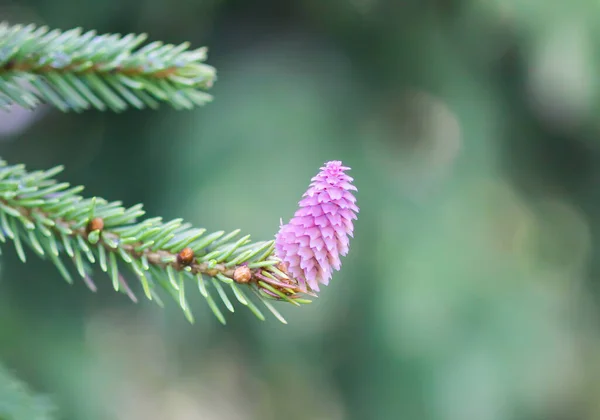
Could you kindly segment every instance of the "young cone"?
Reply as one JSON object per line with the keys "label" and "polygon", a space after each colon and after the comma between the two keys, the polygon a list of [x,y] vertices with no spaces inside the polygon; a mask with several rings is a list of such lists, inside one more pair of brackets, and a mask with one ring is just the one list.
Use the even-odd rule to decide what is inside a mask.
{"label": "young cone", "polygon": [[344,173],[351,168],[343,166],[341,161],[331,161],[324,164],[318,175],[313,178],[309,188],[299,203],[300,207],[288,224],[281,225],[275,241],[276,254],[286,265],[288,273],[297,279],[301,288],[307,291],[306,284],[312,291],[319,291],[319,283],[327,285],[332,275],[332,269],[339,270],[341,266],[340,257],[347,255],[349,248],[349,236],[353,237],[353,223],[359,210],[355,203],[356,199],[351,191],[358,190],[352,184],[353,178]]}

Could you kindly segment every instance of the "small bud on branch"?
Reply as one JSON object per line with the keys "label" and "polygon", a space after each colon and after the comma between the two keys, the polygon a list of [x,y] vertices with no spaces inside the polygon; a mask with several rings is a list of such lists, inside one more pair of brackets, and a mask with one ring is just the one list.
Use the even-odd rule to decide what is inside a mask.
{"label": "small bud on branch", "polygon": [[87,228],[87,232],[89,233],[93,231],[101,231],[104,227],[104,223],[103,219],[99,217],[94,217],[89,223]]}
{"label": "small bud on branch", "polygon": [[177,254],[177,261],[182,265],[187,266],[192,263],[192,262],[194,258],[194,252],[188,247],[186,247]]}

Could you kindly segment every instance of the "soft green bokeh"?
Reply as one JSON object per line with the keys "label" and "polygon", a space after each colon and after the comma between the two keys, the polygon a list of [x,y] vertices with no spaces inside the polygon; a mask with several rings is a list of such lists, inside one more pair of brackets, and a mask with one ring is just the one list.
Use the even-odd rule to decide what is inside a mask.
{"label": "soft green bokeh", "polygon": [[[263,324],[241,306],[221,327],[199,296],[190,297],[197,324],[189,325],[175,303],[162,310],[150,301],[135,305],[112,291],[109,279],[98,275],[99,292],[93,295],[82,282],[68,287],[52,265],[34,260],[23,266],[8,246],[2,256],[0,278],[0,360],[37,392],[51,397],[65,420],[395,419],[418,420],[593,420],[600,416],[599,236],[600,232],[600,30],[600,5],[592,1],[461,0],[384,2],[380,0],[265,2],[167,0],[80,2],[30,0],[0,8],[9,21],[42,23],[64,29],[79,26],[104,32],[148,32],[150,39],[209,46],[209,63],[218,69],[214,103],[188,113],[164,107],[155,112],[62,114],[50,109],[1,138],[0,154],[10,162],[22,162],[35,169],[64,164],[68,167],[61,179],[86,185],[87,193],[130,204],[144,201],[149,216],[180,217],[209,230],[241,229],[258,240],[273,238],[281,219],[290,218],[311,177],[325,160],[339,159],[353,168],[360,213],[353,242],[341,270],[313,304],[300,308],[278,305],[290,324],[285,326],[271,318]],[[17,122],[15,114],[0,115],[1,133]]]}

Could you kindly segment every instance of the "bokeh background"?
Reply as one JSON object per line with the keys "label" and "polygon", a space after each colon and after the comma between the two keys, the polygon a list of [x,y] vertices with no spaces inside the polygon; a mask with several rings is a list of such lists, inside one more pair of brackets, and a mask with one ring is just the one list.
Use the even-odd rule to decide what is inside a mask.
{"label": "bokeh background", "polygon": [[148,32],[151,40],[209,46],[209,63],[219,70],[212,103],[195,111],[177,112],[164,105],[159,111],[65,114],[49,108],[0,114],[0,153],[4,159],[36,169],[66,164],[62,180],[86,186],[86,193],[128,204],[144,202],[149,216],[180,217],[213,231],[240,228],[258,240],[273,238],[281,217],[289,219],[309,181],[325,160],[340,159],[353,168],[361,211],[354,240],[342,270],[311,306],[299,308],[278,305],[290,325],[280,325],[273,317],[262,323],[241,306],[221,327],[199,295],[191,300],[197,323],[189,325],[177,305],[170,301],[164,310],[147,301],[135,305],[112,291],[109,279],[98,278],[99,291],[93,295],[82,282],[67,286],[51,264],[34,260],[21,265],[11,247],[5,247],[0,264],[0,361],[40,394],[49,395],[65,420],[236,420],[241,419],[338,420],[347,419],[464,420],[588,420],[600,418],[600,243],[600,3],[587,0],[300,0],[296,1],[186,0],[26,0],[1,3],[0,16],[12,23],[39,23],[66,30],[78,26],[103,32]]}

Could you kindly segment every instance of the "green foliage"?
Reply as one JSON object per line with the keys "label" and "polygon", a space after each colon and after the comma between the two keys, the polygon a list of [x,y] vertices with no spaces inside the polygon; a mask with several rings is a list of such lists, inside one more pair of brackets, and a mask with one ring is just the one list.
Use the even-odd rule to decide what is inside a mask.
{"label": "green foliage", "polygon": [[84,187],[72,187],[67,183],[58,183],[53,177],[63,169],[58,167],[45,171],[27,172],[22,164],[10,166],[0,161],[0,242],[12,241],[20,259],[26,263],[25,244],[40,257],[50,260],[68,283],[73,283],[73,275],[64,262],[65,257],[71,260],[76,272],[92,291],[96,290],[92,268],[95,264],[108,275],[115,290],[126,294],[134,301],[138,301],[122,273],[125,267],[139,280],[145,296],[163,306],[159,290],[166,291],[179,305],[189,321],[193,323],[193,317],[186,299],[186,292],[192,285],[198,288],[216,317],[225,325],[225,318],[217,302],[221,301],[230,312],[234,312],[231,296],[242,305],[247,307],[261,320],[266,319],[251,297],[260,302],[280,320],[286,322],[269,301],[283,300],[298,306],[311,301],[301,298],[296,282],[276,267],[279,262],[272,254],[275,241],[251,242],[249,234],[240,238],[240,230],[227,233],[221,231],[207,234],[205,229],[195,228],[179,219],[163,222],[160,217],[136,221],[145,213],[140,204],[125,209],[120,202],[108,202],[100,198],[84,198],[78,194]]}
{"label": "green foliage", "polygon": [[[25,244],[39,256],[52,261],[67,282],[73,284],[73,275],[63,262],[65,255],[71,260],[79,277],[95,292],[92,265],[98,265],[110,278],[114,289],[138,301],[121,271],[126,266],[139,280],[146,297],[163,306],[158,289],[166,291],[181,307],[189,321],[194,320],[186,299],[186,291],[192,283],[197,286],[216,317],[224,324],[225,318],[213,295],[231,312],[235,310],[227,292],[263,321],[265,317],[247,293],[251,293],[285,324],[284,319],[268,301],[283,300],[296,305],[311,302],[299,296],[296,282],[275,266],[280,262],[272,255],[273,241],[252,243],[249,236],[238,238],[240,230],[226,234],[222,231],[209,234],[178,219],[164,223],[160,217],[136,222],[144,214],[141,203],[126,210],[119,202],[109,202],[96,197],[85,199],[77,194],[84,188],[56,182],[53,178],[62,168],[27,173],[22,165],[10,166],[0,162],[0,241],[12,240],[19,258],[26,262]],[[93,108],[120,111],[130,106],[156,108],[159,101],[166,101],[178,109],[188,109],[208,101],[211,97],[200,89],[212,86],[216,70],[202,63],[206,57],[206,48],[189,51],[187,42],[177,46],[154,42],[136,50],[146,39],[146,35],[96,35],[95,30],[84,33],[79,29],[63,32],[42,27],[3,24],[0,28],[0,106],[7,108],[14,104],[33,109],[41,99],[64,111]]]}
{"label": "green foliage", "polygon": [[50,420],[54,418],[53,413],[55,410],[50,401],[45,398],[33,395],[26,385],[12,375],[0,364],[0,420]]}
{"label": "green foliage", "polygon": [[202,90],[211,87],[216,76],[214,68],[203,63],[207,53],[206,47],[189,51],[189,43],[174,45],[154,42],[138,48],[147,38],[146,34],[122,36],[118,34],[97,35],[95,31],[84,32],[79,28],[63,32],[45,27],[11,25],[0,23],[0,107],[6,108],[15,103],[27,108],[34,108],[41,100],[55,106],[62,111],[79,111],[90,109],[122,111],[130,107],[141,109],[148,107],[157,108],[160,102],[167,102],[177,109],[189,109],[210,101],[212,97]]}
{"label": "green foliage", "polygon": [[[180,219],[163,222],[160,217],[138,220],[144,213],[141,203],[125,209],[120,202],[109,202],[98,197],[86,198],[79,195],[83,188],[54,180],[63,167],[40,171],[27,172],[24,165],[8,165],[0,159],[0,243],[12,242],[20,261],[27,262],[27,249],[54,264],[64,279],[71,285],[78,276],[93,291],[98,290],[94,280],[98,271],[104,272],[112,287],[137,303],[137,296],[128,283],[127,277],[136,277],[146,298],[163,306],[161,295],[166,294],[174,299],[190,322],[195,322],[186,296],[191,287],[197,287],[218,320],[225,325],[224,306],[230,313],[235,311],[234,301],[246,307],[262,321],[266,318],[258,307],[261,303],[282,322],[287,323],[270,301],[285,301],[298,306],[311,302],[303,297],[296,281],[281,270],[280,261],[273,255],[274,241],[252,242],[249,235],[240,237],[240,231],[206,233],[206,229],[194,227]],[[188,50],[190,44],[170,45],[154,42],[139,48],[147,35],[96,35],[95,30],[84,33],[79,29],[63,32],[33,25],[23,26],[0,23],[0,108],[9,109],[16,104],[32,110],[43,101],[65,112],[90,109],[122,111],[128,108],[157,108],[160,102],[168,103],[177,109],[190,109],[212,99],[204,90],[212,86],[215,76],[215,69],[204,64],[207,49]],[[0,368],[0,420],[50,419],[50,406],[34,396]]]}

